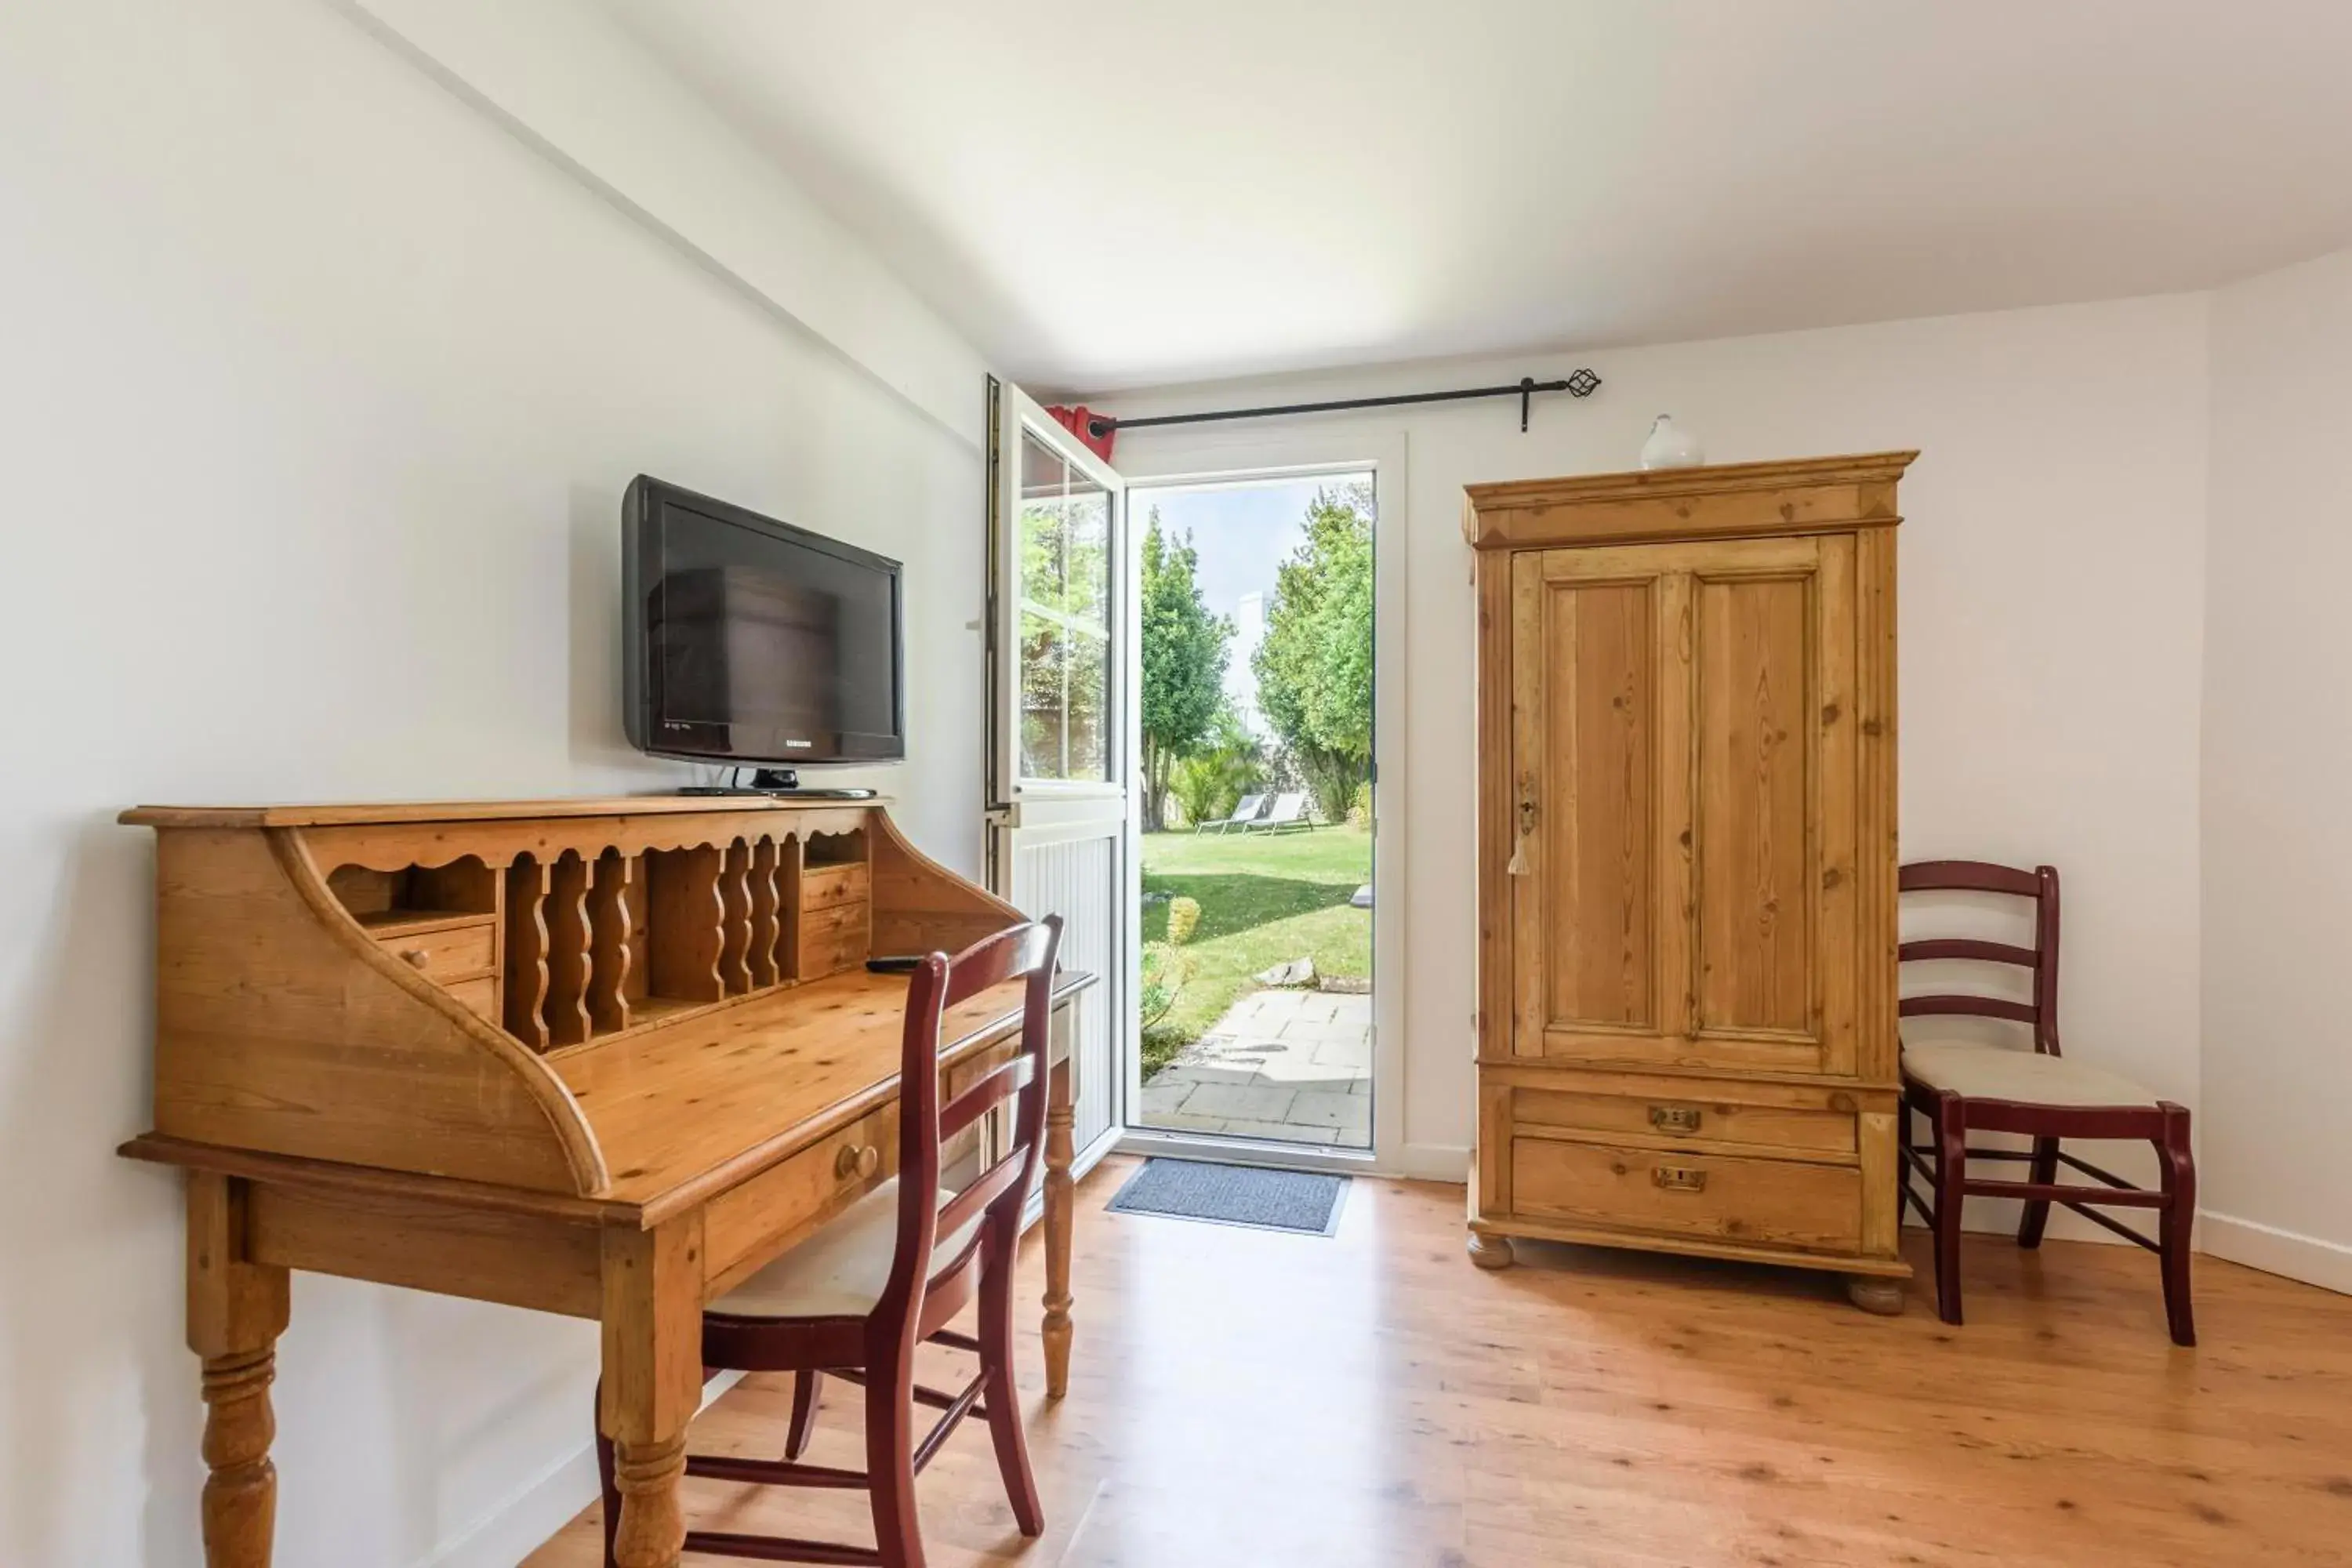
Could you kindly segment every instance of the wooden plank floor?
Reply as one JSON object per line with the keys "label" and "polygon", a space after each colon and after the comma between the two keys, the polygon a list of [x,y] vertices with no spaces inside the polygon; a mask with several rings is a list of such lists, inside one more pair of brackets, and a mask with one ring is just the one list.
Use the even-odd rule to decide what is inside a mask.
{"label": "wooden plank floor", "polygon": [[[2037,1258],[1991,1237],[1969,1245],[1970,1324],[1954,1331],[1936,1321],[1921,1273],[1901,1319],[1873,1319],[1846,1307],[1832,1279],[1580,1248],[1524,1247],[1521,1267],[1489,1276],[1464,1258],[1460,1187],[1357,1181],[1339,1236],[1324,1240],[1102,1211],[1129,1164],[1113,1162],[1079,1189],[1077,1352],[1069,1399],[1046,1406],[1034,1334],[1037,1251],[1024,1260],[1023,1383],[1049,1530],[1034,1544],[1014,1533],[982,1426],[970,1423],[921,1478],[921,1504],[932,1568],[1019,1563],[1037,1568],[1493,1568],[1757,1565],[2331,1564],[2352,1563],[2352,1300],[2212,1259],[2199,1259],[2200,1350],[2168,1343],[2152,1258],[2130,1248],[2051,1242]],[[861,1498],[688,1481],[688,1517],[698,1526],[869,1540]],[[697,1451],[780,1453],[789,1382],[749,1378],[697,1423]],[[834,1385],[812,1458],[862,1468],[858,1393]],[[593,1509],[530,1558],[525,1568],[595,1568],[599,1542]],[[943,1355],[934,1386],[961,1363]]]}

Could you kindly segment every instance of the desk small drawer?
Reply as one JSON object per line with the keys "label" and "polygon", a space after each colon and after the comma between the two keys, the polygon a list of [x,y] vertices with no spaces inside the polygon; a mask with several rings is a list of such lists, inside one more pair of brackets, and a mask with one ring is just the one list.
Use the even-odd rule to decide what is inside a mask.
{"label": "desk small drawer", "polygon": [[1812,1158],[1853,1158],[1856,1149],[1856,1108],[1850,1099],[1824,1094],[1817,1104],[1759,1104],[1736,1086],[1701,1081],[1649,1083],[1648,1092],[1577,1088],[1549,1089],[1519,1088],[1512,1094],[1511,1117],[1516,1125],[1591,1135],[1605,1141],[1631,1134],[1704,1146],[1738,1146],[1762,1153]]}
{"label": "desk small drawer", "polygon": [[498,982],[494,976],[484,975],[470,979],[448,983],[445,988],[460,1002],[494,1024],[499,1022],[500,1013]]}
{"label": "desk small drawer", "polygon": [[848,1204],[898,1173],[899,1107],[895,1100],[711,1200],[705,1211],[705,1238],[710,1271],[720,1293],[800,1241]]}
{"label": "desk small drawer", "polygon": [[803,870],[800,879],[800,904],[804,919],[808,912],[851,903],[866,903],[869,898],[870,879],[867,866],[863,861],[841,864],[809,867]]}
{"label": "desk small drawer", "polygon": [[840,904],[803,914],[801,928],[803,942],[834,941],[849,935],[864,940],[867,926],[869,910],[866,902]]}
{"label": "desk small drawer", "polygon": [[1513,1208],[1532,1217],[1664,1235],[1836,1253],[1854,1253],[1860,1247],[1862,1196],[1860,1170],[1852,1166],[1635,1149],[1520,1134],[1510,1143]]}
{"label": "desk small drawer", "polygon": [[817,978],[862,963],[870,953],[869,906],[863,902],[839,905],[803,914],[800,932],[797,977],[805,980]]}
{"label": "desk small drawer", "polygon": [[436,979],[467,976],[490,971],[495,962],[495,933],[492,924],[484,923],[379,938],[381,946],[394,958]]}

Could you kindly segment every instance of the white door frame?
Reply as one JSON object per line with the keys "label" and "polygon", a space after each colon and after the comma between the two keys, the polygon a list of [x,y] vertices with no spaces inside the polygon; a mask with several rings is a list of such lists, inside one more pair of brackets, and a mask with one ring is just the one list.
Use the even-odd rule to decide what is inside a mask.
{"label": "white door frame", "polygon": [[[1113,838],[1117,884],[1109,895],[1115,931],[1112,966],[1097,992],[1108,1023],[1108,1126],[1090,1138],[1084,1124],[1073,1173],[1081,1174],[1111,1150],[1124,1124],[1126,1096],[1118,1064],[1139,1050],[1139,947],[1135,939],[1140,898],[1138,834],[1139,823],[1139,606],[1130,576],[1133,553],[1124,479],[1017,386],[992,379],[991,416],[997,463],[992,480],[990,552],[992,577],[989,798],[983,803],[991,890],[1018,904],[1019,847]],[[1108,493],[1108,545],[1109,663],[1106,713],[1108,782],[1031,780],[1021,777],[1019,721],[1019,526],[1023,435],[1033,437]],[[1091,1093],[1081,1079],[1081,1102]]]}
{"label": "white door frame", "polygon": [[[1405,437],[1402,430],[1327,430],[1281,435],[1155,431],[1118,448],[1119,471],[1130,489],[1179,484],[1289,479],[1370,468],[1375,475],[1375,729],[1372,790],[1373,808],[1374,1107],[1372,1148],[1361,1151],[1129,1127],[1118,1146],[1122,1152],[1173,1154],[1198,1160],[1386,1175],[1405,1173],[1405,965],[1404,961],[1406,726],[1404,671],[1408,510]],[[1123,1059],[1128,1105],[1139,1105],[1140,1041],[1130,1045]],[[1140,907],[1139,847],[1135,858],[1135,905]]]}

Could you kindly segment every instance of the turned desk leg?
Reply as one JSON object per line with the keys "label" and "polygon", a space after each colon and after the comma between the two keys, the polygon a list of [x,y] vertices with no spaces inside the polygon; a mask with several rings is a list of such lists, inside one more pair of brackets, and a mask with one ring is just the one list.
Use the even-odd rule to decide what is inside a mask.
{"label": "turned desk leg", "polygon": [[187,1201],[187,1338],[203,1363],[202,1391],[207,1412],[201,1450],[209,1472],[200,1502],[206,1568],[268,1568],[272,1557],[277,1478],[269,1454],[276,1426],[268,1392],[274,1374],[274,1346],[289,1320],[288,1271],[250,1262],[245,1253],[246,1183],[219,1175],[195,1172],[189,1176]]}
{"label": "turned desk leg", "polygon": [[677,1489],[684,1471],[687,1428],[699,1405],[701,1391],[702,1227],[698,1210],[649,1231],[607,1228],[603,1247],[603,1375],[599,1419],[614,1446],[614,1480],[622,1500],[613,1554],[618,1568],[677,1568],[687,1531]]}
{"label": "turned desk leg", "polygon": [[1066,1060],[1051,1070],[1044,1155],[1045,1170],[1044,1184],[1046,1279],[1042,1331],[1046,1367],[1047,1398],[1059,1399],[1067,1393],[1072,1339],[1070,1270],[1073,1232],[1074,1187],[1071,1171],[1075,1156],[1072,1063]]}

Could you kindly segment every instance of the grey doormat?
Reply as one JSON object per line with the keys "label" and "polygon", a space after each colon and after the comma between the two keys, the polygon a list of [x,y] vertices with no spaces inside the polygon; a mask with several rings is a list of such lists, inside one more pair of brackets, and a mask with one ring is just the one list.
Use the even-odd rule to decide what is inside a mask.
{"label": "grey doormat", "polygon": [[1150,1158],[1127,1180],[1108,1206],[1115,1212],[1155,1215],[1328,1237],[1336,1232],[1349,1177],[1163,1158]]}

